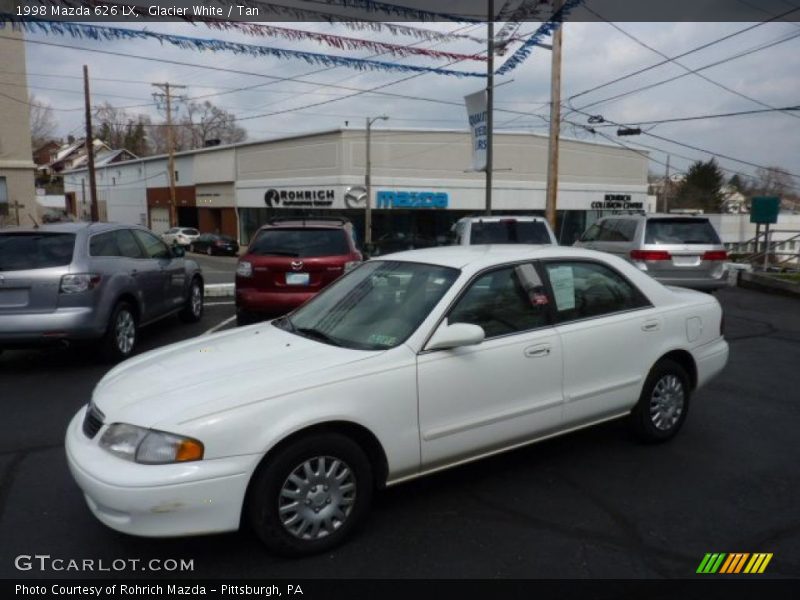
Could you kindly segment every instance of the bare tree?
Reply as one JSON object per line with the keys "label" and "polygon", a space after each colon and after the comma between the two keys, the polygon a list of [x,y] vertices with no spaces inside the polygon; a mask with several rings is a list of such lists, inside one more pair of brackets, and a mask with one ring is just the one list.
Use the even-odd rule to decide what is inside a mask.
{"label": "bare tree", "polygon": [[126,149],[139,157],[150,154],[150,143],[148,139],[147,131],[151,124],[150,118],[146,115],[139,114],[133,115],[106,102],[96,107],[94,112],[95,128],[96,135],[113,149]]}
{"label": "bare tree", "polygon": [[201,103],[192,102],[187,105],[185,116],[180,120],[181,132],[175,137],[181,139],[185,149],[204,147],[208,141],[219,140],[219,144],[228,144],[237,143],[245,140],[247,135],[244,129],[236,125],[235,115],[206,101]]}
{"label": "bare tree", "polygon": [[52,139],[56,128],[56,122],[54,117],[52,108],[49,104],[38,101],[34,95],[29,95],[30,113],[31,141],[33,150],[36,150]]}
{"label": "bare tree", "polygon": [[782,167],[757,168],[755,175],[756,175],[755,189],[759,194],[764,195],[783,197],[787,195],[792,188],[792,184],[791,175]]}

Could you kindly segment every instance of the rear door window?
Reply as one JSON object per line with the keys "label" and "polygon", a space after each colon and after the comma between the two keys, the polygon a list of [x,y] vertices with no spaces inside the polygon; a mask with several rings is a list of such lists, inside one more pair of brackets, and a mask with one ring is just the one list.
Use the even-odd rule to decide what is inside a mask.
{"label": "rear door window", "polygon": [[321,256],[339,256],[349,254],[350,250],[344,229],[284,228],[262,230],[254,241],[250,251],[251,254],[266,256],[286,256],[303,258]]}
{"label": "rear door window", "polygon": [[90,255],[94,257],[117,257],[122,256],[117,242],[116,233],[112,231],[92,236],[90,240]]}
{"label": "rear door window", "polygon": [[27,233],[8,233],[0,234],[0,271],[39,269],[69,265],[72,260],[75,243],[75,234],[65,233],[25,232]]}
{"label": "rear door window", "polygon": [[707,219],[668,218],[670,219],[652,219],[647,221],[645,240],[645,244],[687,244],[720,245],[721,241],[715,229]]}
{"label": "rear door window", "polygon": [[137,243],[131,231],[127,229],[122,229],[114,232],[121,255],[128,258],[145,258],[141,248]]}
{"label": "rear door window", "polygon": [[552,244],[546,224],[540,221],[520,221],[512,219],[496,221],[477,221],[472,224],[471,235],[471,244]]}
{"label": "rear door window", "polygon": [[150,233],[138,230],[134,230],[134,234],[140,243],[147,257],[161,259],[170,257],[170,253],[168,247],[159,239]]}

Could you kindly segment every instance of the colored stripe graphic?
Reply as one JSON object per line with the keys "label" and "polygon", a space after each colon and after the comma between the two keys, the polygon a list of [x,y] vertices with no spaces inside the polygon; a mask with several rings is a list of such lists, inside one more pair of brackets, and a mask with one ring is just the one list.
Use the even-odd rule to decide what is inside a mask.
{"label": "colored stripe graphic", "polygon": [[703,558],[696,571],[699,574],[762,574],[773,557],[773,553],[706,553]]}

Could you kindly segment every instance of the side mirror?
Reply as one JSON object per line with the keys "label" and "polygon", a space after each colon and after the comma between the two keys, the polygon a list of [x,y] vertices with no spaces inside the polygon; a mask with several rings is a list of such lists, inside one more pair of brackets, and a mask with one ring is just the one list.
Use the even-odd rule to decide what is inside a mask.
{"label": "side mirror", "polygon": [[185,256],[185,249],[181,246],[176,244],[171,247],[171,250],[173,257],[177,258],[181,258]]}
{"label": "side mirror", "polygon": [[485,333],[482,327],[473,324],[461,323],[455,323],[449,326],[445,320],[440,326],[429,341],[426,347],[427,350],[442,349],[450,349],[464,346],[480,344],[485,338]]}

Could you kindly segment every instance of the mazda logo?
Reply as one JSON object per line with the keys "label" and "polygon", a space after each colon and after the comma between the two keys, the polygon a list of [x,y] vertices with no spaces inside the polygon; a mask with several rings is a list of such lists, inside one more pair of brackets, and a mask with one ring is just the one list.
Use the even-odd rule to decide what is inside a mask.
{"label": "mazda logo", "polygon": [[304,264],[302,261],[291,261],[291,266],[293,270],[298,271],[302,269]]}
{"label": "mazda logo", "polygon": [[361,186],[351,186],[345,190],[344,200],[347,208],[354,209],[364,208],[367,200],[367,192],[365,187]]}
{"label": "mazda logo", "polygon": [[270,208],[275,207],[280,205],[280,194],[278,190],[274,189],[270,189],[266,191],[264,198],[265,204]]}

